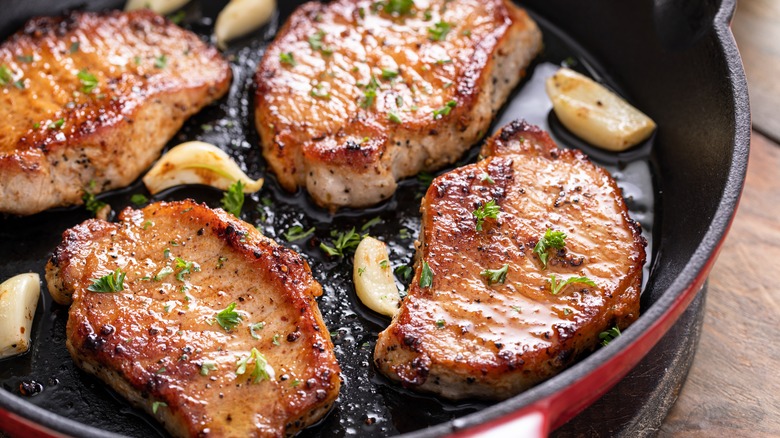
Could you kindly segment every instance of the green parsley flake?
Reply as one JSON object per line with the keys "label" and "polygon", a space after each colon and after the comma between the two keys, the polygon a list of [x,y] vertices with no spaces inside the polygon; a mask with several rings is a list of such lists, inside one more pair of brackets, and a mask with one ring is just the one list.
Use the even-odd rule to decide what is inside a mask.
{"label": "green parsley flake", "polygon": [[154,63],[154,67],[159,69],[163,69],[167,66],[168,60],[166,55],[164,54],[159,55],[161,56],[156,57]]}
{"label": "green parsley flake", "polygon": [[399,75],[399,71],[397,70],[382,68],[381,71],[382,71],[381,78],[385,80],[389,80],[395,78]]}
{"label": "green parsley flake", "polygon": [[563,249],[566,245],[565,240],[567,237],[565,233],[560,231],[554,231],[550,229],[547,229],[544,235],[537,243],[534,248],[533,252],[537,254],[543,266],[543,269],[547,269],[549,253],[548,252],[549,249]]}
{"label": "green parsley flake", "polygon": [[380,9],[386,13],[399,16],[406,15],[410,15],[415,5],[413,0],[387,0],[385,1],[381,1],[374,4],[376,8]]}
{"label": "green parsley flake", "polygon": [[402,121],[398,114],[397,114],[393,112],[389,112],[388,115],[388,120],[394,123],[402,123]]}
{"label": "green parsley flake", "polygon": [[621,335],[621,331],[620,331],[619,327],[615,326],[614,327],[603,332],[599,333],[599,338],[601,341],[602,346],[606,346],[614,339]]}
{"label": "green parsley flake", "polygon": [[304,239],[310,236],[314,233],[315,229],[314,226],[307,230],[305,232],[302,226],[293,226],[287,230],[284,234],[285,239],[289,242],[292,242]]}
{"label": "green parsley flake", "polygon": [[442,119],[441,118],[450,114],[451,110],[457,106],[457,102],[453,100],[449,100],[445,106],[437,110],[434,110],[433,115],[434,120]]}
{"label": "green parsley flake", "polygon": [[279,346],[280,344],[280,343],[279,339],[281,335],[277,333],[273,336],[272,342],[274,345]]}
{"label": "green parsley flake", "polygon": [[160,270],[153,278],[154,281],[160,281],[167,276],[174,273],[174,270],[169,266],[165,266],[160,269]]}
{"label": "green parsley flake", "polygon": [[495,182],[490,176],[487,172],[483,172],[480,176],[480,180],[483,182],[487,182],[487,183],[492,185],[496,183]]}
{"label": "green parsley flake", "polygon": [[364,224],[362,225],[361,230],[361,231],[365,231],[374,226],[382,222],[381,218],[377,216],[368,221]]}
{"label": "green parsley flake", "polygon": [[12,83],[13,81],[13,74],[9,68],[5,65],[0,65],[0,86],[4,86]]}
{"label": "green parsley flake", "polygon": [[93,91],[97,87],[99,83],[97,77],[90,73],[85,69],[80,70],[77,75],[77,76],[82,85],[81,91],[85,93],[89,93]]}
{"label": "green parsley flake", "polygon": [[35,60],[34,59],[33,55],[20,55],[16,57],[18,61],[24,63],[31,63]]}
{"label": "green parsley flake", "polygon": [[48,128],[53,130],[56,129],[61,129],[65,122],[63,117],[53,122],[48,125]]}
{"label": "green parsley flake", "polygon": [[366,109],[373,107],[377,95],[377,91],[379,88],[379,84],[375,77],[372,74],[370,81],[365,87],[364,93],[364,97],[361,103],[361,108]]}
{"label": "green parsley flake", "polygon": [[182,10],[168,16],[167,18],[173,23],[178,25],[179,24],[186,18],[186,11]]}
{"label": "green parsley flake", "polygon": [[413,269],[409,266],[405,265],[402,265],[395,268],[394,272],[403,282],[407,282],[411,277],[413,273]]}
{"label": "green parsley flake", "polygon": [[279,57],[282,64],[286,64],[295,67],[297,64],[296,60],[295,60],[293,55],[290,51],[286,53],[280,53]]}
{"label": "green parsley flake", "polygon": [[311,96],[316,98],[325,100],[329,100],[331,96],[327,89],[325,89],[323,84],[321,83],[314,86],[310,92]]}
{"label": "green parsley flake", "polygon": [[207,376],[209,373],[209,371],[216,370],[217,366],[215,362],[211,361],[204,361],[201,365],[200,370],[200,374],[203,376]]}
{"label": "green parsley flake", "polygon": [[224,210],[236,217],[240,217],[244,201],[244,192],[243,194],[244,185],[242,181],[238,180],[235,183],[231,184],[221,200],[221,205]]}
{"label": "green parsley flake", "polygon": [[265,324],[265,322],[258,322],[260,323],[251,324],[249,327],[250,334],[253,339],[258,340],[261,338],[255,333],[255,330],[259,330],[264,328]]}
{"label": "green parsley flake", "polygon": [[166,407],[168,406],[167,403],[158,401],[154,401],[152,407],[153,413],[156,414],[159,408],[162,407]]}
{"label": "green parsley flake", "polygon": [[419,286],[422,288],[426,288],[431,287],[433,280],[434,274],[429,265],[427,261],[423,261],[420,279],[419,282]]}
{"label": "green parsley flake", "polygon": [[96,279],[92,279],[92,284],[87,289],[88,291],[100,293],[112,293],[122,291],[124,290],[124,281],[126,274],[118,268],[115,271],[102,277]]}
{"label": "green parsley flake", "polygon": [[438,319],[435,323],[437,328],[441,329],[445,327],[446,323],[444,319]]}
{"label": "green parsley flake", "polygon": [[199,272],[200,268],[198,264],[194,262],[184,260],[178,257],[176,257],[174,261],[176,268],[181,270],[177,273],[176,278],[180,281],[184,281],[184,276],[192,273],[193,272]]}
{"label": "green parsley flake", "polygon": [[552,294],[556,295],[568,285],[576,283],[580,283],[588,285],[592,287],[597,287],[596,283],[586,277],[572,277],[566,280],[567,281],[558,282],[555,275],[551,274],[548,280],[550,284],[550,289]]}
{"label": "green parsley flake", "polygon": [[107,204],[103,202],[96,199],[94,193],[85,190],[85,192],[82,196],[83,202],[84,200],[85,208],[95,216],[97,215],[99,211],[103,209]]}
{"label": "green parsley flake", "polygon": [[389,260],[385,259],[379,263],[379,264],[382,269],[387,269],[389,266]]}
{"label": "green parsley flake", "polygon": [[481,206],[472,212],[472,214],[476,219],[476,231],[482,231],[484,222],[486,218],[496,219],[500,210],[500,206],[496,204],[495,200],[491,198],[491,200]]}
{"label": "green parsley flake", "polygon": [[481,272],[480,275],[486,278],[489,286],[497,283],[504,284],[507,276],[509,264],[504,264],[501,268],[496,270],[486,269]]}
{"label": "green parsley flake", "polygon": [[141,194],[133,194],[130,199],[130,202],[135,205],[140,207],[141,206],[147,203],[149,200],[145,195]]}
{"label": "green parsley flake", "polygon": [[332,237],[336,237],[336,240],[332,241],[332,246],[326,245],[324,242],[320,243],[320,248],[330,256],[334,256],[343,257],[347,251],[353,251],[356,249],[362,238],[356,231],[354,226],[352,229],[346,232],[338,232],[334,231],[330,233]]}
{"label": "green parsley flake", "polygon": [[428,29],[428,35],[430,40],[435,41],[441,41],[445,40],[447,35],[450,31],[452,27],[450,23],[439,21],[432,27]]}
{"label": "green parsley flake", "polygon": [[79,51],[80,46],[80,42],[78,41],[73,41],[70,46],[69,51],[70,54],[73,54]]}
{"label": "green parsley flake", "polygon": [[222,310],[217,313],[215,317],[216,321],[225,331],[229,331],[239,324],[243,318],[239,313],[235,311],[236,303],[232,301],[232,303]]}
{"label": "green parsley flake", "polygon": [[251,372],[252,383],[257,383],[263,380],[272,380],[276,377],[273,368],[268,364],[267,360],[263,354],[259,352],[256,348],[252,348],[249,356],[238,360],[237,365],[236,374],[241,375],[245,374],[249,363],[252,359],[254,362],[254,368],[252,374]]}

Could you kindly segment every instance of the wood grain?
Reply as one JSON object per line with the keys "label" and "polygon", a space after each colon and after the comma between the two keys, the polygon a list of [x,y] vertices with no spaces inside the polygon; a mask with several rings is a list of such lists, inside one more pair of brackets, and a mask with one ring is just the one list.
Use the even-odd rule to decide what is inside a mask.
{"label": "wood grain", "polygon": [[739,0],[732,28],[742,56],[748,80],[751,103],[753,114],[754,128],[780,143],[780,117],[777,117],[777,108],[780,103],[780,46],[780,0]]}
{"label": "wood grain", "polygon": [[676,404],[663,424],[660,437],[780,436],[780,282],[780,220],[780,147],[765,137],[754,132],[745,191],[734,223],[711,274],[704,326],[698,351],[687,381]]}

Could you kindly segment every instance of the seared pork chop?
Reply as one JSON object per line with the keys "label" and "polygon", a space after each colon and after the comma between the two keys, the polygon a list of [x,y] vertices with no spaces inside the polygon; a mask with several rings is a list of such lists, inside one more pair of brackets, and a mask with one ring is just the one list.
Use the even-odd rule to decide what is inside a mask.
{"label": "seared pork chop", "polygon": [[256,73],[256,125],[260,134],[264,156],[283,187],[291,191],[304,186],[317,204],[330,208],[367,206],[392,196],[400,179],[453,162],[485,133],[494,116],[541,47],[541,32],[527,14],[508,0],[427,0],[408,1],[336,0],[328,3],[310,2],[297,9],[265,53]]}
{"label": "seared pork chop", "polygon": [[195,35],[148,11],[120,12],[103,13],[74,12],[64,17],[44,17],[32,19],[18,32],[0,46],[0,212],[23,215],[36,213],[52,207],[80,204],[86,188],[95,193],[128,185],[159,156],[160,151],[188,117],[224,94],[229,86],[231,71],[216,49],[207,46]]}
{"label": "seared pork chop", "polygon": [[[615,326],[625,328],[639,316],[639,298],[646,243],[637,224],[630,219],[618,186],[606,171],[592,164],[580,151],[558,149],[545,131],[516,121],[488,140],[482,152],[487,158],[475,164],[464,166],[435,178],[422,203],[423,227],[414,280],[399,312],[388,329],[380,333],[374,355],[377,366],[383,373],[409,387],[455,399],[469,397],[496,399],[507,398],[559,372],[582,354],[598,346],[600,333]],[[564,247],[556,248],[551,236],[565,233]],[[550,229],[547,250],[534,251]],[[563,287],[567,280],[582,277]]]}
{"label": "seared pork chop", "polygon": [[47,267],[46,277],[51,295],[60,304],[71,303],[67,328],[67,347],[78,366],[102,379],[134,404],[160,420],[174,436],[287,436],[323,417],[339,393],[340,379],[332,343],[314,298],[323,292],[301,256],[263,236],[253,227],[220,210],[213,210],[190,201],[153,204],[141,210],[125,209],[118,224],[91,219],[65,232]]}

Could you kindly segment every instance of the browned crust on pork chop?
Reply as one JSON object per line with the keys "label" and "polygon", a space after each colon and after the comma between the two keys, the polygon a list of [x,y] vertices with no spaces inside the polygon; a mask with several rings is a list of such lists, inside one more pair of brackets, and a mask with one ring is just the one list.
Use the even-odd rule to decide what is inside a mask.
{"label": "browned crust on pork chop", "polygon": [[[393,195],[397,180],[453,162],[485,133],[492,119],[541,47],[541,32],[525,12],[507,0],[442,0],[418,1],[409,15],[391,14],[379,7],[383,3],[369,0],[337,0],[329,3],[309,2],[295,11],[267,50],[256,74],[255,116],[264,156],[283,187],[290,191],[304,186],[317,204],[330,208],[369,206]],[[368,100],[374,77],[376,98]]]}
{"label": "browned crust on pork chop", "polygon": [[[47,266],[46,280],[53,299],[65,305],[71,302],[67,327],[67,346],[77,365],[97,376],[158,420],[175,436],[287,436],[325,416],[338,394],[340,383],[338,367],[327,327],[323,322],[315,298],[323,292],[300,255],[261,235],[255,228],[222,211],[189,201],[153,204],[141,210],[124,209],[117,224],[93,219],[67,230]],[[248,356],[253,347],[263,354],[275,372],[274,378],[253,383],[250,375],[253,369],[251,361],[245,374],[237,375],[237,361]],[[87,290],[94,280],[119,268],[126,274],[123,292],[99,293]],[[232,303],[244,318],[229,332],[214,320],[217,313]],[[179,261],[194,263],[186,273]],[[162,274],[167,267],[174,272]]]}
{"label": "browned crust on pork chop", "polygon": [[[612,327],[625,328],[639,316],[639,299],[646,244],[638,225],[630,219],[619,188],[607,172],[591,163],[580,151],[558,149],[545,131],[516,121],[488,140],[483,150],[484,160],[453,170],[435,179],[422,202],[423,227],[414,280],[399,312],[389,328],[380,334],[375,351],[375,362],[383,373],[409,387],[453,398],[476,397],[494,399],[507,398],[555,374],[598,345],[600,333]],[[550,252],[549,266],[545,269],[533,249],[548,228],[567,234],[565,250]],[[494,199],[501,209],[496,219],[486,218],[482,231],[477,231],[474,210]],[[553,296],[549,281],[551,273],[559,280],[584,276],[595,282],[597,287],[575,282]],[[505,282],[490,285],[481,271],[500,268],[509,265]],[[432,287],[420,286],[423,259],[433,272]]]}
{"label": "browned crust on pork chop", "polygon": [[24,215],[31,214],[53,207],[80,204],[86,187],[94,193],[128,185],[149,167],[187,118],[228,91],[231,74],[229,65],[214,48],[206,45],[194,34],[149,11],[120,12],[112,11],[103,13],[75,12],[63,17],[41,17],[33,19],[0,46],[0,64],[13,76],[13,82],[0,87],[0,212]]}

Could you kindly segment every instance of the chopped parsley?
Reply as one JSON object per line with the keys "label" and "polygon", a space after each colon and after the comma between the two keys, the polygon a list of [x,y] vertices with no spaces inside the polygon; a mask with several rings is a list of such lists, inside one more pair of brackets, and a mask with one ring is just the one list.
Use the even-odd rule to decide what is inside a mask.
{"label": "chopped parsley", "polygon": [[483,172],[480,176],[480,180],[483,182],[487,182],[487,183],[492,185],[496,183],[495,182],[490,176],[487,172]]}
{"label": "chopped parsley", "polygon": [[437,328],[441,329],[445,327],[446,323],[444,319],[438,319],[435,323]]}
{"label": "chopped parsley", "polygon": [[180,281],[184,281],[183,276],[196,272],[200,271],[200,268],[198,264],[190,261],[186,261],[178,257],[176,257],[174,261],[176,268],[181,270],[177,273],[176,278]]}
{"label": "chopped parsley", "polygon": [[382,269],[387,269],[389,266],[389,260],[387,259],[381,260],[379,264]]}
{"label": "chopped parsley", "polygon": [[380,9],[385,12],[392,15],[410,15],[415,5],[413,0],[387,0],[374,3],[374,9]]}
{"label": "chopped parsley", "polygon": [[70,54],[73,54],[79,51],[80,46],[80,42],[78,41],[73,41],[70,46],[69,51]]}
{"label": "chopped parsley", "polygon": [[235,183],[231,184],[221,200],[221,205],[223,209],[237,217],[240,217],[241,212],[244,202],[244,192],[243,194],[244,184],[239,179]]}
{"label": "chopped parsley", "polygon": [[452,27],[450,23],[440,21],[435,23],[433,27],[428,28],[428,35],[430,40],[435,41],[441,41],[445,40],[447,35],[450,31]]}
{"label": "chopped parsley", "polygon": [[358,268],[358,274],[360,277],[364,273],[366,269],[365,267],[360,267],[362,268]]}
{"label": "chopped parsley", "polygon": [[89,93],[93,91],[97,87],[99,83],[97,77],[90,73],[85,69],[80,70],[77,75],[77,76],[82,86],[81,91],[85,93]]}
{"label": "chopped parsley", "polygon": [[209,361],[205,361],[201,364],[200,373],[203,376],[207,376],[209,372],[209,371],[216,370],[217,366],[215,362]]}
{"label": "chopped parsley", "polygon": [[159,408],[162,407],[166,407],[168,406],[167,403],[158,401],[154,401],[152,407],[153,413],[156,414]]}
{"label": "chopped parsley", "polygon": [[60,129],[64,124],[65,123],[64,118],[61,118],[53,122],[48,125],[48,128],[53,130],[56,129]]}
{"label": "chopped parsley", "polygon": [[500,206],[496,204],[495,200],[491,198],[491,200],[481,206],[472,212],[472,214],[476,219],[476,231],[482,231],[485,219],[489,218],[496,219],[500,210]]}
{"label": "chopped parsley", "polygon": [[606,346],[614,339],[621,335],[621,332],[618,326],[614,326],[614,327],[603,332],[599,333],[599,338],[601,341],[602,346]]}
{"label": "chopped parsley", "polygon": [[489,286],[496,283],[504,284],[507,276],[509,264],[504,264],[501,268],[496,270],[486,269],[481,272],[480,275],[486,278]]}
{"label": "chopped parsley", "polygon": [[413,269],[409,266],[405,265],[402,265],[395,268],[394,272],[399,278],[400,279],[405,282],[409,280],[410,279],[413,272]]}
{"label": "chopped parsley", "polygon": [[550,289],[552,294],[556,295],[568,285],[570,284],[579,283],[585,284],[593,287],[597,287],[596,283],[586,277],[572,277],[564,281],[558,282],[555,275],[551,274],[548,280],[550,284]]}
{"label": "chopped parsley", "polygon": [[312,50],[321,52],[322,54],[327,56],[332,54],[333,50],[324,46],[323,41],[326,34],[321,28],[315,33],[308,37],[308,42],[312,49]]}
{"label": "chopped parsley", "polygon": [[305,232],[302,226],[293,226],[287,230],[284,234],[285,239],[289,242],[292,242],[304,239],[310,236],[314,233],[315,229],[314,226],[307,230]]}
{"label": "chopped parsley", "polygon": [[229,331],[239,324],[243,318],[239,313],[235,311],[236,303],[232,301],[232,303],[222,310],[217,313],[215,317],[216,322],[226,331],[230,332]]}
{"label": "chopped parsley", "polygon": [[373,107],[377,94],[377,89],[379,89],[379,84],[375,77],[372,75],[369,83],[365,86],[364,95],[363,99],[360,105],[362,108],[367,109]]}
{"label": "chopped parsley", "polygon": [[330,256],[334,256],[343,257],[347,251],[354,251],[357,247],[361,240],[360,234],[356,232],[355,227],[352,228],[352,229],[346,232],[336,232],[336,230],[331,232],[331,237],[336,237],[336,240],[332,240],[332,246],[326,245],[324,242],[320,243],[320,248]]}
{"label": "chopped parsley", "polygon": [[320,83],[315,86],[314,86],[310,92],[310,96],[320,99],[329,100],[331,96],[327,89],[324,89],[324,87],[322,83]]}
{"label": "chopped parsley", "polygon": [[382,222],[382,219],[378,216],[377,216],[368,221],[364,224],[361,227],[361,231],[365,231],[374,226]]}
{"label": "chopped parsley", "polygon": [[522,313],[522,308],[521,308],[518,306],[513,305],[512,307],[511,305],[512,310],[516,311],[518,313]]}
{"label": "chopped parsley", "polygon": [[388,115],[388,120],[394,123],[402,123],[402,121],[398,114],[397,114],[393,112],[389,112]]}
{"label": "chopped parsley", "polygon": [[548,256],[549,258],[548,250],[553,248],[556,249],[563,249],[566,243],[565,240],[567,236],[564,232],[547,229],[544,235],[537,243],[534,248],[533,252],[537,254],[543,266],[543,269],[546,269],[548,265]]}
{"label": "chopped parsley", "polygon": [[10,69],[5,65],[0,65],[0,85],[4,86],[9,84],[13,82],[13,75]]}
{"label": "chopped parsley", "polygon": [[130,199],[131,203],[137,206],[141,206],[147,203],[149,200],[145,195],[141,194],[133,194]]}
{"label": "chopped parsley", "polygon": [[427,288],[432,285],[433,279],[434,274],[426,260],[423,262],[419,284],[420,288]]}
{"label": "chopped parsley", "polygon": [[273,337],[272,342],[274,345],[279,346],[280,344],[279,340],[280,336],[280,334],[276,333]]}
{"label": "chopped parsley", "polygon": [[96,279],[92,279],[92,284],[87,289],[88,291],[100,293],[112,293],[122,291],[124,290],[124,281],[126,274],[118,268],[115,271],[102,277]]}
{"label": "chopped parsley", "polygon": [[250,334],[253,339],[258,340],[261,338],[255,333],[255,330],[259,330],[264,328],[265,324],[265,322],[258,322],[260,323],[251,324],[249,327]]}
{"label": "chopped parsley", "polygon": [[224,262],[228,260],[227,257],[221,256],[219,256],[217,261],[217,265],[216,268],[218,269],[222,269],[224,265]]}
{"label": "chopped parsley", "polygon": [[293,55],[290,51],[286,53],[280,53],[279,57],[282,64],[286,64],[295,67],[297,64],[296,60],[295,60]]}
{"label": "chopped parsley", "polygon": [[434,120],[442,119],[441,118],[450,114],[451,110],[457,106],[457,101],[451,100],[446,103],[447,104],[438,110],[434,110],[433,115]]}
{"label": "chopped parsley", "polygon": [[179,24],[186,18],[186,11],[182,10],[168,16],[167,18],[173,23],[178,25]]}
{"label": "chopped parsley", "polygon": [[18,61],[24,63],[31,63],[35,60],[34,59],[33,55],[20,55],[16,57]]}
{"label": "chopped parsley", "polygon": [[382,72],[381,77],[385,80],[389,80],[395,78],[399,75],[399,71],[397,70],[383,68],[381,70]]}
{"label": "chopped parsley", "polygon": [[247,367],[250,360],[254,359],[254,368],[251,374],[252,383],[257,383],[263,380],[272,380],[275,375],[273,368],[268,364],[267,360],[263,354],[259,352],[256,348],[252,348],[249,356],[238,360],[236,372],[237,375],[242,375],[246,373]]}
{"label": "chopped parsley", "polygon": [[167,276],[175,272],[174,271],[170,266],[165,266],[153,277],[153,281],[160,281]]}
{"label": "chopped parsley", "polygon": [[436,176],[432,174],[427,172],[422,171],[424,172],[420,172],[417,176],[417,180],[421,183],[426,186],[430,185],[435,177]]}
{"label": "chopped parsley", "polygon": [[156,57],[154,63],[154,67],[159,69],[163,69],[167,66],[168,60],[166,55],[164,54],[159,55],[161,56]]}
{"label": "chopped parsley", "polygon": [[83,202],[84,200],[85,208],[95,216],[97,215],[99,211],[103,209],[107,204],[103,202],[96,199],[94,193],[86,190],[82,197]]}

